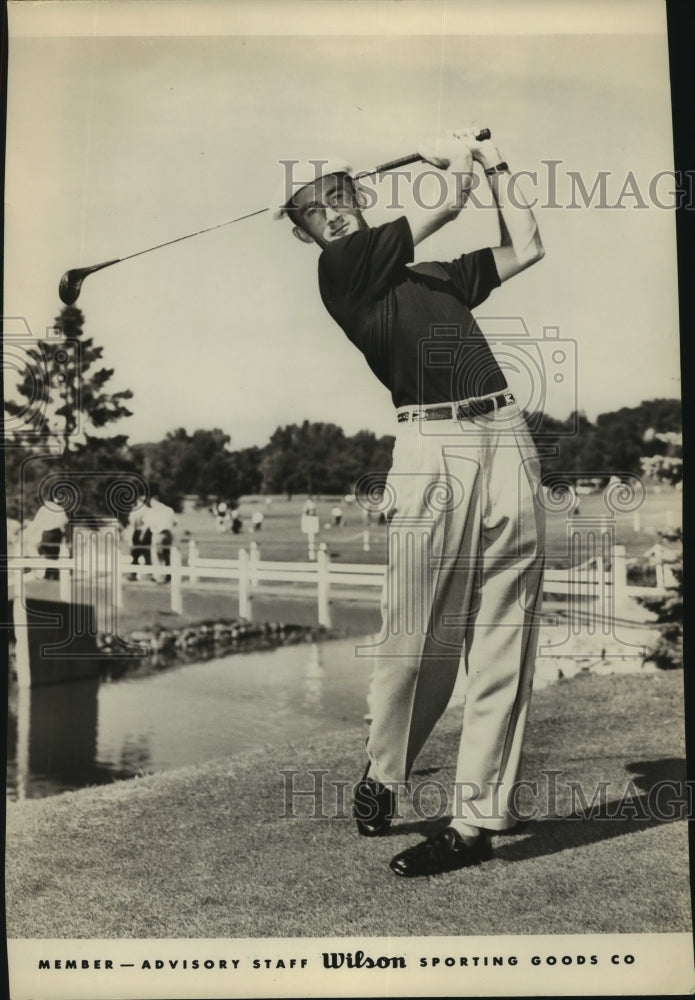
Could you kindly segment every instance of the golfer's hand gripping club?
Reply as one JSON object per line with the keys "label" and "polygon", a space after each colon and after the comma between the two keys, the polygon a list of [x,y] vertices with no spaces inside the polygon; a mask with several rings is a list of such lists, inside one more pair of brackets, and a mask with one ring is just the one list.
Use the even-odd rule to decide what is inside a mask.
{"label": "golfer's hand gripping club", "polygon": [[[355,175],[356,181],[364,177],[376,175],[397,169],[403,166],[418,162],[422,162],[423,158],[419,153],[412,153],[402,157],[382,164],[370,171],[362,171]],[[492,134],[488,128],[482,128],[476,135],[476,141],[482,142],[490,139]]]}

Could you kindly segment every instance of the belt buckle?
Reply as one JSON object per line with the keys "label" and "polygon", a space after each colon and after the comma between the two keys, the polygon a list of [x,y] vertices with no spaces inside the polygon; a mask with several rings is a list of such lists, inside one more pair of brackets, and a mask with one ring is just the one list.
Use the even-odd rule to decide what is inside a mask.
{"label": "belt buckle", "polygon": [[469,401],[464,401],[459,403],[457,407],[457,416],[467,419],[472,420],[473,418],[473,410],[472,405]]}

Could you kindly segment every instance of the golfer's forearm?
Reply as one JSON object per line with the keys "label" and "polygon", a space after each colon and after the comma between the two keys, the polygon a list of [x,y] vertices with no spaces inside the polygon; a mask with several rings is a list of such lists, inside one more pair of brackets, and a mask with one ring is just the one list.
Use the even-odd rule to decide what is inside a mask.
{"label": "golfer's forearm", "polygon": [[420,209],[408,212],[408,219],[410,226],[414,245],[418,244],[436,232],[449,222],[456,218],[459,213],[460,209],[448,208],[447,209],[429,210]]}
{"label": "golfer's forearm", "polygon": [[505,174],[488,175],[488,180],[497,209],[500,229],[500,247],[511,247],[520,265],[527,266],[541,259],[544,255],[544,250],[535,216],[522,192],[516,186],[511,199],[508,187],[509,175]]}
{"label": "golfer's forearm", "polygon": [[458,171],[451,168],[440,175],[445,179],[446,188],[438,199],[437,207],[426,207],[422,205],[412,209],[408,213],[408,220],[415,245],[432,235],[448,223],[456,219],[468,199],[473,182],[473,174],[469,171]]}

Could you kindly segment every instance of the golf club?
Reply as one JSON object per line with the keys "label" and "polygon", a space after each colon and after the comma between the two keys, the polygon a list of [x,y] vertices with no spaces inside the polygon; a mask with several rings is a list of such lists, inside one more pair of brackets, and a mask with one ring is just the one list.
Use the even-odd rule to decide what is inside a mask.
{"label": "golf club", "polygon": [[[264,208],[227,221],[153,246],[122,257],[85,267],[71,269],[65,272],[59,281],[59,297],[64,304],[70,306],[77,301],[85,278],[92,273],[136,257],[250,218],[268,212],[269,208]],[[414,153],[380,165],[369,171],[363,171],[355,175],[356,180],[381,174],[422,160],[419,154]],[[491,137],[490,129],[484,128],[476,136],[477,141],[483,141]]]}

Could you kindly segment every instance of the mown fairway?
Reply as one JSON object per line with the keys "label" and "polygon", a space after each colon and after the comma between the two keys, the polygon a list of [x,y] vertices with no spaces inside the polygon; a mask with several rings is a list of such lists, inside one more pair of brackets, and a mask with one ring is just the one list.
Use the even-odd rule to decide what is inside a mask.
{"label": "mown fairway", "polygon": [[[215,519],[206,509],[189,511],[179,516],[179,535],[186,558],[185,532],[198,543],[201,557],[236,558],[239,549],[256,541],[263,560],[302,561],[307,560],[307,536],[301,532],[301,514],[306,497],[299,496],[289,501],[283,496],[273,496],[269,505],[266,497],[245,497],[239,505],[244,527],[239,535],[217,532]],[[616,542],[626,546],[628,557],[637,557],[644,554],[657,540],[657,530],[682,523],[681,494],[668,487],[662,487],[658,493],[652,486],[638,512],[639,530],[635,532],[635,518],[633,512],[614,514],[606,507],[602,493],[580,497],[580,516],[560,512],[547,513],[547,549],[549,566],[567,566],[568,532],[574,529],[591,529],[587,519],[604,519],[607,526],[614,517]],[[386,526],[378,524],[376,515],[367,526],[365,512],[355,503],[340,503],[345,515],[342,526],[333,528],[331,510],[338,498],[326,497],[316,500],[321,532],[316,541],[326,543],[332,560],[347,563],[384,563],[386,559]],[[255,532],[251,525],[252,513],[258,509],[265,515],[262,530]],[[363,532],[369,528],[369,550],[365,552]]]}

